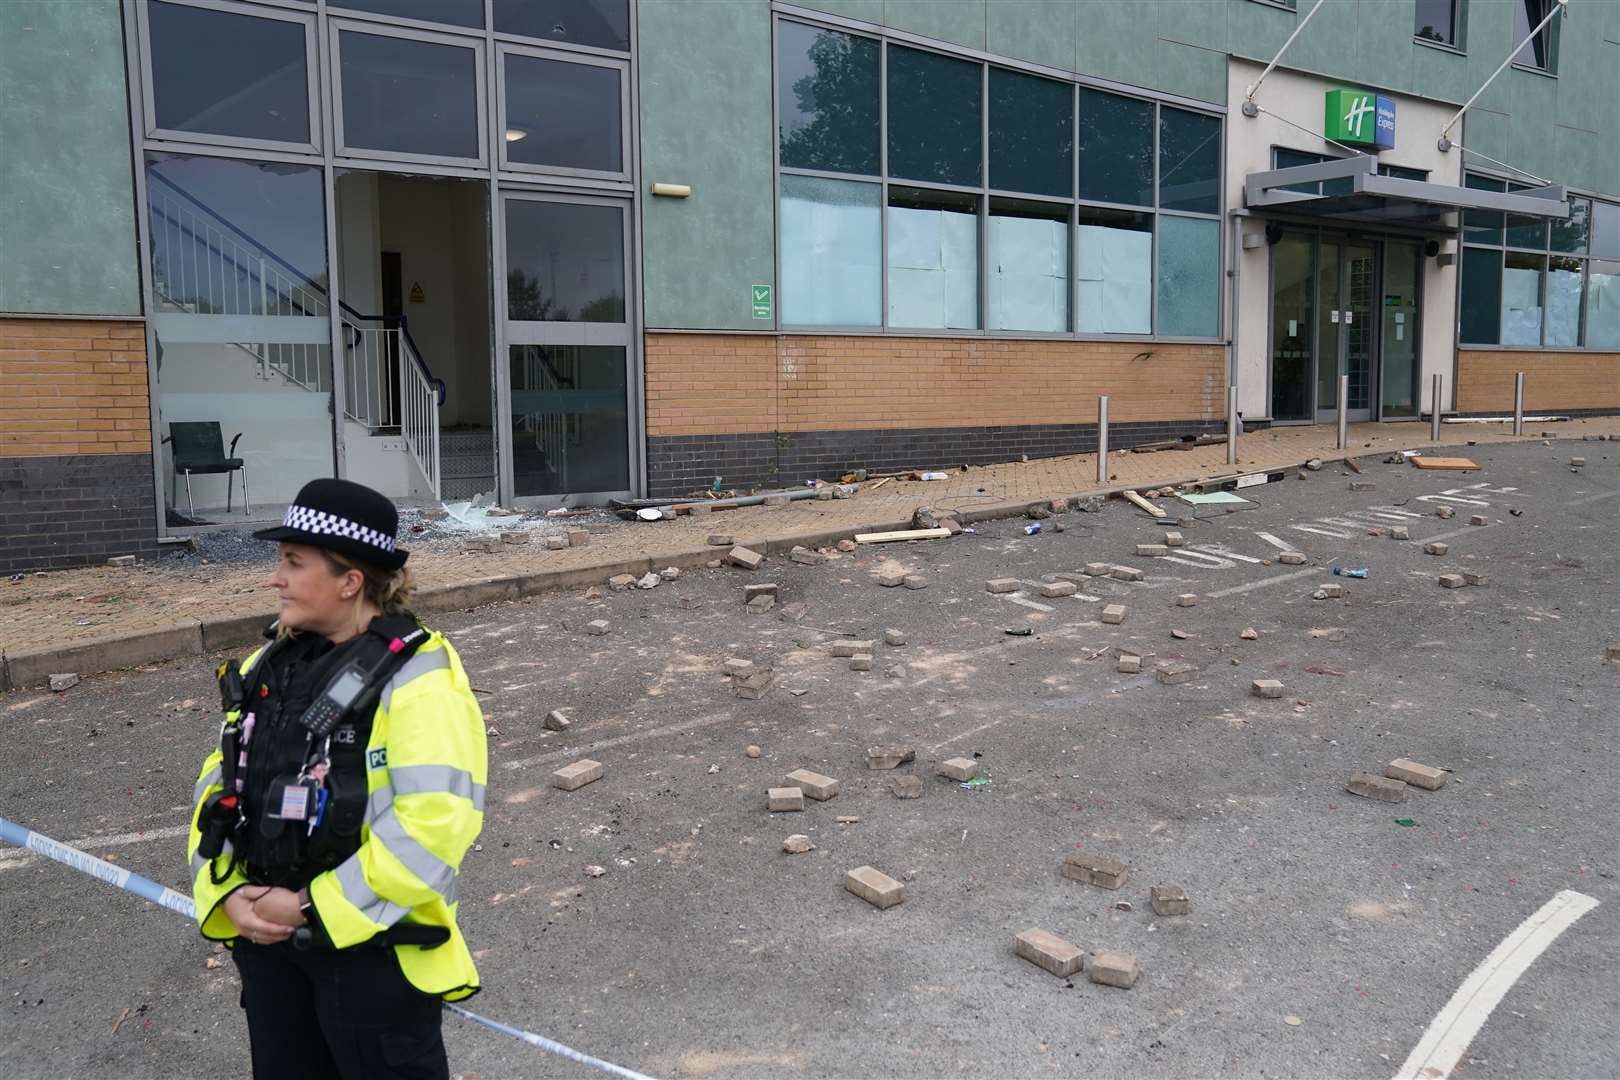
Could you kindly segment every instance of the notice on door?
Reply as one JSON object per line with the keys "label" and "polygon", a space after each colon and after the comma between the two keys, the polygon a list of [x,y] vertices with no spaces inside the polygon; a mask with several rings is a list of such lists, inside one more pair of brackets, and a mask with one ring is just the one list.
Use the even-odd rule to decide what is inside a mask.
{"label": "notice on door", "polygon": [[752,318],[758,320],[770,320],[773,316],[773,286],[756,284],[751,286],[751,296]]}

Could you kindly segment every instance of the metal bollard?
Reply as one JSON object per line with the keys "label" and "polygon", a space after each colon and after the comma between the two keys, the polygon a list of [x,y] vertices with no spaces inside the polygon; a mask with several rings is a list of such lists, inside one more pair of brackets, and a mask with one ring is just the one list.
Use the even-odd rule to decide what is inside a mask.
{"label": "metal bollard", "polygon": [[1525,373],[1521,371],[1516,373],[1513,430],[1515,436],[1523,436]]}
{"label": "metal bollard", "polygon": [[1431,425],[1430,440],[1437,443],[1440,439],[1441,421],[1442,377],[1439,373],[1435,373],[1432,378],[1431,413]]}
{"label": "metal bollard", "polygon": [[1337,448],[1343,451],[1347,446],[1347,419],[1348,397],[1348,375],[1340,375],[1338,382],[1337,421]]}
{"label": "metal bollard", "polygon": [[1109,477],[1108,455],[1109,451],[1108,428],[1108,396],[1104,395],[1098,397],[1097,478],[1099,485],[1106,485]]}
{"label": "metal bollard", "polygon": [[1227,440],[1227,465],[1236,465],[1238,461],[1237,439],[1238,431],[1238,387],[1231,386],[1228,393]]}

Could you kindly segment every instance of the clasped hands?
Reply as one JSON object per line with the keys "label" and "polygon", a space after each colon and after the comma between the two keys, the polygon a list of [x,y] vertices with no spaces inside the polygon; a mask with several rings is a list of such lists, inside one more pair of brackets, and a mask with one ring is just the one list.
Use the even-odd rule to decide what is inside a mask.
{"label": "clasped hands", "polygon": [[225,912],[240,934],[255,944],[266,945],[283,941],[307,921],[301,909],[308,897],[303,892],[277,887],[246,885],[235,890],[224,902]]}

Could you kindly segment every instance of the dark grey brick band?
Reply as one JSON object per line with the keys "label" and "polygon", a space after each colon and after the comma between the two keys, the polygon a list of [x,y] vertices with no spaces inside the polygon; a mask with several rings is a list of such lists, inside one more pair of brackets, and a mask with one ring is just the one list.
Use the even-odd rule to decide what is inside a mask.
{"label": "dark grey brick band", "polygon": [[110,556],[131,554],[147,557],[157,554],[157,523],[152,478],[152,458],[149,454],[0,457],[0,571],[7,574],[104,562]]}
{"label": "dark grey brick band", "polygon": [[[795,486],[811,478],[833,479],[854,468],[882,472],[915,469],[951,469],[961,465],[981,465],[1018,459],[1022,455],[1039,458],[1091,452],[1096,449],[1096,424],[1053,425],[966,428],[887,429],[679,436],[648,438],[648,493],[653,498],[679,497],[710,486],[718,474],[724,488]],[[1224,429],[1224,421],[1185,420],[1110,424],[1110,444],[1115,449],[1194,434],[1218,433]]]}

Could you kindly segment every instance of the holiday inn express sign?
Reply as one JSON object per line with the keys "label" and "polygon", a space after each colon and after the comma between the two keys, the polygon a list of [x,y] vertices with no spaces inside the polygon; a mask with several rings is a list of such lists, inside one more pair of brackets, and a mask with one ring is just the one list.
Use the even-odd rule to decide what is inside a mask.
{"label": "holiday inn express sign", "polygon": [[1350,145],[1386,150],[1394,147],[1396,108],[1394,100],[1365,90],[1336,89],[1327,92],[1324,122],[1325,139]]}

